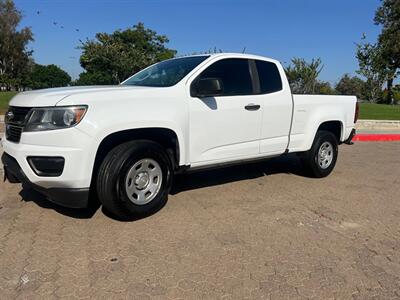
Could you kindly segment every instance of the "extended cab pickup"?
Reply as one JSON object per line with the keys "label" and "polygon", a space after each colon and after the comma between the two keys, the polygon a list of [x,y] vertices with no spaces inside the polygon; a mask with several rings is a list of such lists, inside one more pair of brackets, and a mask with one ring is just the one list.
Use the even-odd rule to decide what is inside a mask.
{"label": "extended cab pickup", "polygon": [[335,166],[338,154],[338,145],[344,142],[349,143],[355,132],[354,128],[358,113],[356,96],[292,95],[284,70],[278,61],[254,55],[224,54],[190,56],[163,61],[140,71],[118,86],[100,86],[57,88],[19,93],[11,100],[9,109],[5,117],[6,131],[2,143],[4,151],[2,158],[6,176],[10,182],[23,182],[46,194],[50,200],[69,207],[83,207],[88,204],[89,190],[96,191],[99,199],[106,209],[121,218],[139,214],[147,214],[158,209],[165,203],[171,186],[174,173],[200,168],[272,157],[297,151],[308,173],[316,177],[326,177]]}

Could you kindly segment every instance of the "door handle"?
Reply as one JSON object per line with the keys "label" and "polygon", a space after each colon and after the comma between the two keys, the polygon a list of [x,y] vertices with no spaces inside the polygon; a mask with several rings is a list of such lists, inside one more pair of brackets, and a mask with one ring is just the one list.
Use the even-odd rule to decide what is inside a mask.
{"label": "door handle", "polygon": [[259,109],[260,109],[260,105],[255,104],[251,103],[247,105],[246,104],[245,109],[251,111],[255,111]]}

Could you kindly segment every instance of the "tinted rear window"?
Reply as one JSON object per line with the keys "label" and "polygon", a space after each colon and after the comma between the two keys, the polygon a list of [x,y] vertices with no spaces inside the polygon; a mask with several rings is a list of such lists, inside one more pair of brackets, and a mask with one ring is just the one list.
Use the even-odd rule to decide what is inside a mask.
{"label": "tinted rear window", "polygon": [[263,94],[276,92],[282,90],[282,82],[280,74],[276,64],[271,62],[255,60],[255,61],[260,81],[260,85],[261,93]]}

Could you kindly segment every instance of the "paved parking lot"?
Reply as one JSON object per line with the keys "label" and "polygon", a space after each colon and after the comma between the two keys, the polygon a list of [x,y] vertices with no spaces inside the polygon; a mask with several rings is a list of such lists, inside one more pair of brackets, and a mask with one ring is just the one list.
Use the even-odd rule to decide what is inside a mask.
{"label": "paved parking lot", "polygon": [[0,298],[65,298],[170,299],[304,299],[308,298],[327,299],[395,299],[400,297],[400,143],[359,143],[353,146],[342,146],[337,167],[330,177],[323,179],[313,179],[301,176],[296,157],[279,158],[268,162],[211,171],[178,177],[168,204],[158,213],[147,218],[130,222],[119,222],[108,217],[99,209],[92,211],[80,211],[64,209],[50,204],[38,194],[9,183],[0,183]]}

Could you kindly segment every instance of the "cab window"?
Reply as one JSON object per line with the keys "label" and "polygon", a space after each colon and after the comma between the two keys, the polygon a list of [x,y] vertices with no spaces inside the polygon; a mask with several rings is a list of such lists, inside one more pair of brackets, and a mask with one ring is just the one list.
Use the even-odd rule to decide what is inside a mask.
{"label": "cab window", "polygon": [[250,73],[249,63],[248,59],[223,59],[214,63],[201,73],[198,79],[209,78],[218,78],[222,81],[223,87],[223,92],[218,96],[228,96],[245,95],[249,95],[253,94],[253,90],[252,81]]}
{"label": "cab window", "polygon": [[275,63],[264,61],[257,60],[255,61],[260,83],[260,90],[261,94],[273,93],[282,90],[282,83],[281,76],[277,67]]}

